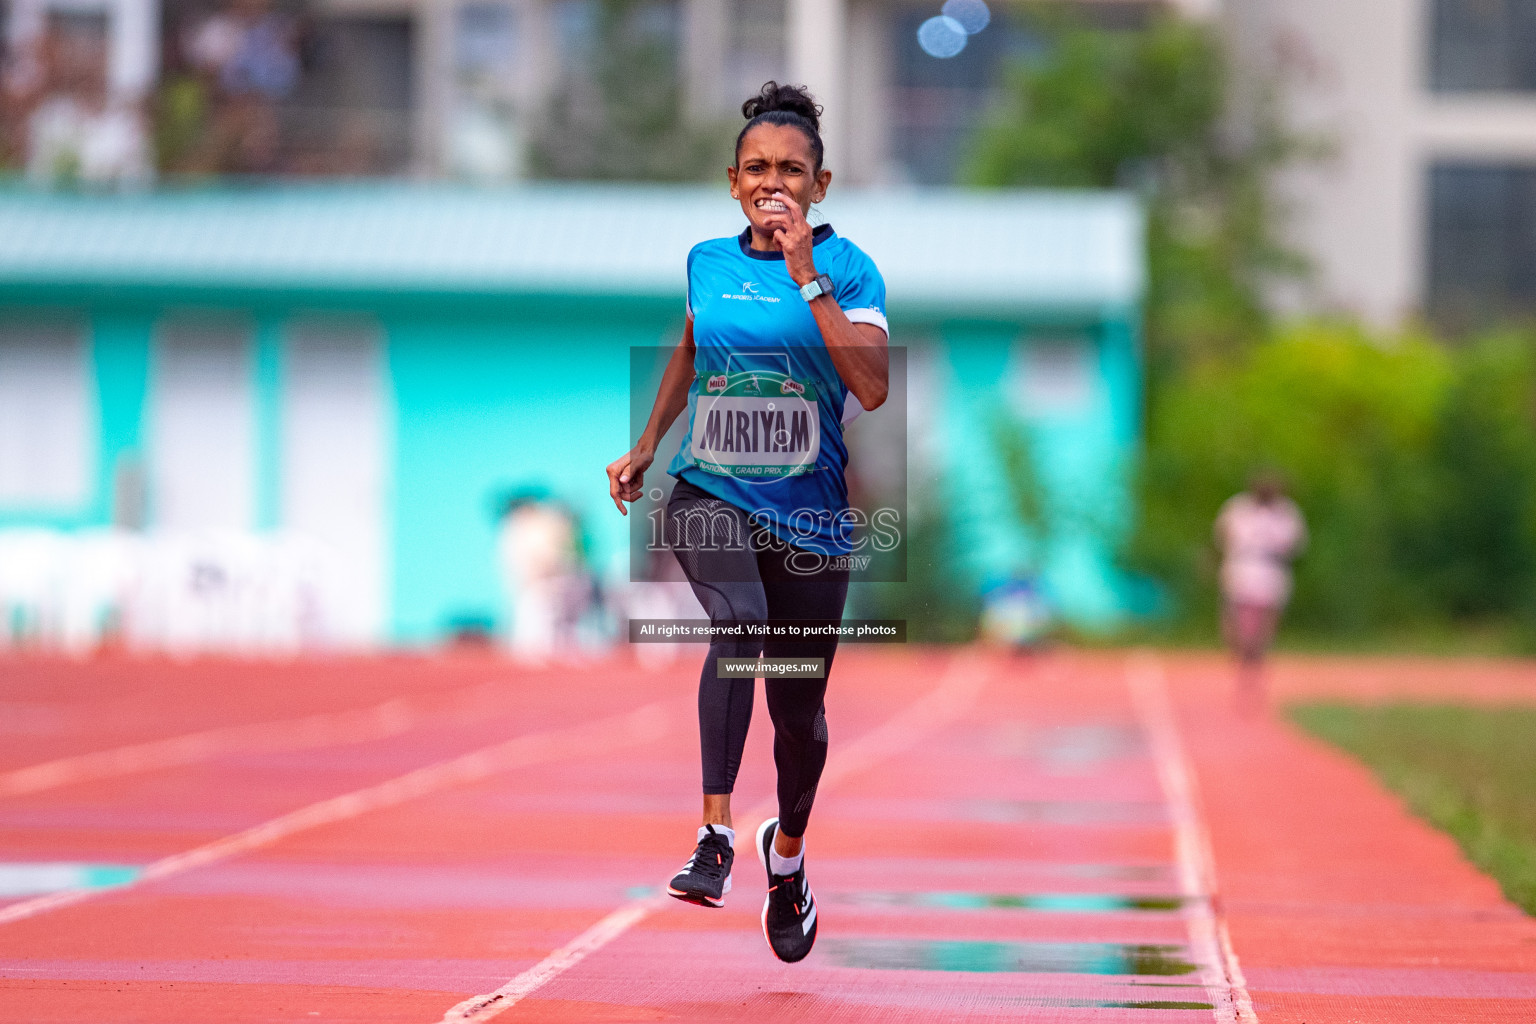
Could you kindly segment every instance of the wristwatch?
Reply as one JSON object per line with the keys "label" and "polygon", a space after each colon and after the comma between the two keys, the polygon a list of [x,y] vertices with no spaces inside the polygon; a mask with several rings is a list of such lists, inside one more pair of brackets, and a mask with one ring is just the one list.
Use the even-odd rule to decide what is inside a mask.
{"label": "wristwatch", "polygon": [[810,302],[823,295],[832,295],[834,287],[833,282],[827,274],[819,274],[814,280],[802,286],[799,291],[805,301]]}

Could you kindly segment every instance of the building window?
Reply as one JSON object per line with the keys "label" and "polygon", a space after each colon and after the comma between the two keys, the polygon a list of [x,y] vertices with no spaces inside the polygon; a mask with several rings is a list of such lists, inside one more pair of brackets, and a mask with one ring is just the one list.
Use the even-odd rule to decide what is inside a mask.
{"label": "building window", "polygon": [[[892,145],[894,161],[906,178],[920,184],[952,184],[962,175],[972,139],[980,123],[1005,86],[1009,67],[1041,57],[1050,43],[1049,33],[1040,31],[1024,7],[1014,11],[1002,3],[992,3],[992,21],[984,30],[968,38],[964,49],[952,58],[938,58],[926,53],[918,41],[918,27],[939,11],[939,3],[891,5],[890,29],[893,33]],[[1156,5],[1134,0],[1112,3],[1083,3],[1073,8],[1083,24],[1106,31],[1130,31],[1145,27]]]}
{"label": "building window", "polygon": [[411,154],[412,109],[415,101],[413,24],[406,16],[350,14],[316,17],[303,37],[303,70],[293,90],[280,107],[280,123],[288,148],[285,167],[298,173],[357,175],[402,172],[409,166]]}
{"label": "building window", "polygon": [[174,174],[323,174],[356,175],[401,173],[410,166],[417,69],[413,16],[391,4],[314,4],[304,0],[277,0],[247,4],[210,0],[166,0],[156,5],[162,10],[161,83],[155,102],[155,141],[161,168]]}
{"label": "building window", "polygon": [[1536,5],[1529,0],[1434,0],[1431,39],[1431,86],[1437,91],[1536,91]]}
{"label": "building window", "polygon": [[1445,164],[1432,167],[1429,192],[1429,294],[1432,311],[1442,320],[1469,325],[1501,315],[1536,312],[1536,165]]}
{"label": "building window", "polygon": [[1009,61],[1038,50],[1040,41],[998,11],[988,29],[968,39],[966,48],[955,57],[940,60],[924,52],[917,39],[918,26],[935,13],[935,7],[898,9],[891,21],[895,37],[894,97],[891,103],[894,157],[908,179],[921,184],[951,184],[959,177],[968,142],[992,101]]}
{"label": "building window", "polygon": [[90,497],[94,454],[95,405],[84,331],[76,325],[0,323],[0,507],[67,509],[78,507]]}

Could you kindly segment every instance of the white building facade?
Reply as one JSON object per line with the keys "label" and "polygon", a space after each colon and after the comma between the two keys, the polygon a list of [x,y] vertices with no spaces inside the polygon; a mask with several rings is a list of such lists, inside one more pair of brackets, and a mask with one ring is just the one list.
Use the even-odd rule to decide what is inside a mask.
{"label": "white building facade", "polygon": [[1288,175],[1283,193],[1291,207],[1290,239],[1314,262],[1314,281],[1298,303],[1307,312],[1346,312],[1386,328],[1426,315],[1456,328],[1529,312],[1536,306],[1536,5],[1526,0],[1225,0],[1223,14],[1240,71],[1258,71],[1279,82],[1283,112],[1295,128],[1327,142],[1332,154]]}

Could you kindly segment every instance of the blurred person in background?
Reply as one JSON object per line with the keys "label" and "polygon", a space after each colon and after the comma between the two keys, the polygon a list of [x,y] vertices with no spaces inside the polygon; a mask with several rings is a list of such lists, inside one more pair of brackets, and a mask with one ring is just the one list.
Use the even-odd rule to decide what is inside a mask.
{"label": "blurred person in background", "polygon": [[[648,550],[646,557],[647,567],[643,580],[633,580],[623,587],[623,617],[635,619],[682,620],[701,620],[708,617],[676,559],[665,548]],[[644,668],[659,669],[670,664],[684,654],[685,644],[681,642],[649,642],[630,644],[635,660]]]}
{"label": "blurred person in background", "polygon": [[[688,302],[683,337],[665,371],[648,424],[634,449],[607,466],[611,496],[621,512],[643,496],[643,476],[673,421],[687,409],[689,433],[668,471],[677,478],[667,507],[668,541],[715,626],[745,626],[794,619],[840,624],[849,583],[845,421],[886,401],[889,384],[884,282],[872,260],[825,224],[812,228],[805,214],[824,198],[830,182],[818,123],[822,110],[804,89],[770,82],[741,108],[746,118],[727,177],[749,225],[738,236],[703,241],[688,254]],[[771,657],[822,658],[823,678],[766,678],[765,689],[773,725],[779,815],[761,823],[754,845],[769,878],[761,925],[772,952],[786,963],[804,959],[816,939],[817,907],[806,878],[803,839],[829,747],[824,698],[837,637],[805,641],[723,636],[711,643],[701,674],[698,697],[704,812],[694,852],[668,886],[671,896],[703,906],[720,907],[730,889],[734,844],[730,799],[750,723],[756,679],[720,677],[721,659]],[[713,429],[733,422],[735,435]]]}
{"label": "blurred person in background", "polygon": [[81,184],[101,188],[146,185],[152,172],[146,126],[138,105],[112,97],[107,80],[107,41],[104,17],[50,14],[40,35],[29,43],[8,70],[7,87],[10,121],[22,127],[25,140],[24,167],[29,182],[44,186]]}
{"label": "blurred person in background", "polygon": [[535,665],[575,653],[579,648],[578,628],[591,602],[592,585],[582,557],[579,528],[575,519],[564,507],[538,494],[525,492],[512,495],[504,504],[499,527],[498,556],[511,608],[510,646],[515,658]]}
{"label": "blurred person in background", "polygon": [[1048,639],[1053,620],[1052,611],[1036,579],[1029,575],[1013,575],[994,582],[984,592],[979,634],[984,643],[1016,651],[1025,651],[1040,647]]}
{"label": "blurred person in background", "polygon": [[239,0],[212,14],[193,26],[182,41],[188,62],[214,98],[211,129],[190,159],[191,169],[201,172],[269,173],[278,169],[281,135],[277,105],[295,89],[300,75],[299,30],[295,20],[273,9],[268,0]]}
{"label": "blurred person in background", "polygon": [[1221,555],[1222,626],[1226,643],[1239,664],[1238,699],[1241,708],[1252,712],[1262,707],[1265,698],[1261,665],[1291,591],[1291,563],[1307,542],[1305,522],[1297,506],[1284,494],[1283,480],[1271,470],[1253,475],[1247,490],[1229,499],[1222,507],[1215,522],[1215,541]]}

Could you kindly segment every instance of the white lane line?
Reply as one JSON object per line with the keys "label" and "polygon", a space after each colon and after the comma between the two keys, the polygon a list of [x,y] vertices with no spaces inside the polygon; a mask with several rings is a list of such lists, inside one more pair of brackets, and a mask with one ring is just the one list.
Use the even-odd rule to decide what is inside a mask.
{"label": "white lane line", "polygon": [[418,706],[419,700],[396,698],[372,707],[317,714],[294,719],[217,728],[60,758],[0,773],[0,797],[26,795],[76,783],[182,766],[238,752],[305,749],[365,742],[397,736],[441,715],[448,721],[485,708],[505,687],[492,683],[460,690],[443,710],[427,711]]}
{"label": "white lane line", "polygon": [[1171,705],[1161,662],[1150,652],[1142,651],[1128,657],[1124,674],[1148,742],[1173,825],[1177,867],[1192,955],[1200,967],[1202,981],[1214,1006],[1215,1019],[1223,1024],[1254,1024],[1258,1021],[1219,904],[1217,879],[1208,831],[1199,810],[1198,787],[1185,753]]}
{"label": "white lane line", "polygon": [[[938,686],[890,719],[837,750],[829,758],[818,787],[821,794],[840,781],[912,746],[923,736],[954,721],[975,703],[989,676],[993,665],[981,657],[969,653],[953,657]],[[670,900],[665,896],[636,899],[614,910],[578,936],[492,992],[471,997],[448,1010],[439,1024],[479,1024],[511,1009],[525,997],[607,945]],[[747,822],[768,816],[776,809],[775,799],[769,798],[736,817]]]}
{"label": "white lane line", "polygon": [[488,1020],[510,1009],[528,995],[612,941],[648,915],[659,905],[659,897],[630,902],[610,913],[570,942],[551,953],[533,967],[519,974],[492,992],[465,1000],[448,1011],[442,1020],[456,1022]]}
{"label": "white lane line", "polygon": [[116,892],[181,873],[276,843],[300,832],[394,806],[449,787],[475,782],[505,771],[563,757],[578,756],[595,748],[654,740],[666,734],[672,719],[661,702],[580,726],[520,736],[448,760],[432,764],[387,781],[303,807],[243,831],[151,863],[131,882],[111,888],[71,888],[0,908],[0,924],[14,922],[77,903],[108,892]]}

